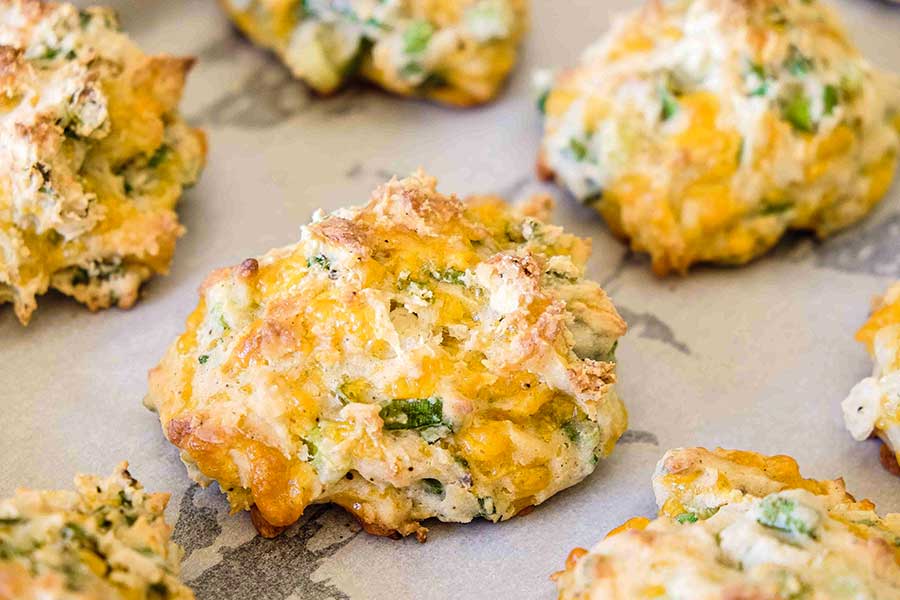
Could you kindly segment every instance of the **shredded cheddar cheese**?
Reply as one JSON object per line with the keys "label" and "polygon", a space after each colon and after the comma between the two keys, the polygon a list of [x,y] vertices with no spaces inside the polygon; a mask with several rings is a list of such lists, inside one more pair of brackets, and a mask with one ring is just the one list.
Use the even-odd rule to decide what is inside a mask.
{"label": "shredded cheddar cheese", "polygon": [[610,31],[584,53],[579,65],[554,77],[541,73],[542,103],[546,116],[539,166],[542,173],[555,179],[603,215],[614,233],[628,239],[635,250],[649,253],[656,273],[684,272],[696,262],[743,264],[771,248],[788,229],[811,230],[822,238],[856,222],[871,210],[886,193],[895,172],[900,144],[900,78],[872,67],[848,41],[833,11],[817,0],[655,0],[617,20]]}
{"label": "shredded cheddar cheese", "polygon": [[637,517],[614,530],[591,550],[576,549],[568,558],[564,570],[553,575],[561,600],[599,600],[660,598],[702,600],[745,598],[848,600],[852,598],[887,600],[900,596],[900,514],[878,515],[871,501],[857,501],[847,493],[842,480],[820,481],[802,478],[795,460],[785,456],[766,456],[744,451],[685,448],[668,451],[659,464],[652,482],[661,514],[654,520]]}
{"label": "shredded cheddar cheese", "polygon": [[205,142],[202,132],[190,128],[178,115],[177,106],[192,59],[145,55],[119,30],[114,12],[102,8],[76,9],[73,5],[33,0],[6,0],[0,3],[0,96],[6,100],[0,108],[0,302],[12,302],[18,319],[25,325],[36,307],[36,297],[52,287],[95,310],[112,306],[129,307],[136,301],[140,285],[154,274],[167,272],[177,238],[184,232],[174,209],[183,188],[196,180],[204,162]]}
{"label": "shredded cheddar cheese", "polygon": [[866,324],[857,332],[856,339],[865,345],[875,362],[872,375],[862,380],[854,386],[842,404],[845,423],[854,439],[861,441],[874,435],[879,437],[890,451],[886,459],[893,455],[893,464],[886,462],[885,466],[895,469],[900,457],[900,281],[890,287],[882,298],[878,299]]}
{"label": "shredded cheddar cheese", "polygon": [[349,79],[357,77],[371,81],[389,91],[404,96],[419,96],[454,105],[466,106],[486,102],[495,96],[516,61],[517,47],[526,25],[527,3],[523,0],[353,0],[341,2],[325,0],[220,0],[234,22],[255,42],[276,52],[295,75],[321,94],[332,93]]}
{"label": "shredded cheddar cheese", "polygon": [[166,437],[177,446],[198,482],[217,481],[235,509],[252,509],[255,522],[269,533],[295,522],[309,503],[337,503],[353,513],[374,533],[425,536],[424,519],[467,522],[479,516],[494,521],[508,519],[585,478],[611,450],[627,425],[625,411],[615,392],[615,345],[626,326],[601,288],[583,277],[590,244],[532,215],[546,208],[540,198],[526,210],[515,210],[496,197],[455,198],[436,191],[436,180],[420,173],[379,187],[366,205],[317,215],[302,230],[300,242],[213,273],[202,286],[200,305],[188,320],[186,329],[151,375],[147,405],[158,411]]}

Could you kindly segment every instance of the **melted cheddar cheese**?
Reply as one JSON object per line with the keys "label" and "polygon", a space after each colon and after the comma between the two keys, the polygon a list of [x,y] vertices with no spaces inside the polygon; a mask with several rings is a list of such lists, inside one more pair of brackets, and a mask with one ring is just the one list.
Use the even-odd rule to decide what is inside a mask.
{"label": "melted cheddar cheese", "polygon": [[495,96],[516,61],[517,46],[525,28],[527,3],[523,0],[351,0],[340,2],[328,0],[220,0],[236,25],[257,43],[275,51],[295,75],[321,94],[332,93],[348,80],[357,77],[371,81],[391,92],[404,96],[419,96],[454,105],[465,106],[487,102]]}
{"label": "melted cheddar cheese", "polygon": [[216,480],[236,510],[253,508],[254,521],[268,532],[295,522],[308,504],[333,502],[356,514],[373,533],[425,536],[424,519],[467,522],[479,516],[494,521],[507,519],[585,478],[611,450],[626,426],[625,410],[616,395],[614,348],[626,326],[601,288],[583,277],[590,244],[526,212],[545,212],[540,197],[528,211],[513,210],[497,197],[474,197],[463,201],[437,192],[435,180],[421,173],[380,187],[365,206],[316,215],[296,243],[212,274],[202,286],[200,305],[188,320],[187,329],[152,373],[146,404],[158,412],[167,438],[179,447],[196,480]]}
{"label": "melted cheddar cheese", "polygon": [[75,491],[41,491],[21,489],[11,498],[0,500],[0,600],[192,600],[195,596],[178,578],[182,549],[170,540],[171,529],[163,519],[168,494],[148,494],[127,470],[127,463],[122,463],[112,475],[105,479],[82,475],[75,478]]}
{"label": "melted cheddar cheese", "polygon": [[111,306],[128,307],[135,303],[141,282],[168,269],[176,241],[183,231],[174,209],[183,188],[196,180],[206,155],[203,133],[188,127],[178,115],[177,106],[192,59],[145,55],[119,30],[114,12],[102,8],[76,9],[73,5],[31,0],[5,0],[0,7],[0,193],[0,303],[12,302],[19,320],[25,325],[36,307],[36,297],[52,287],[95,310]]}
{"label": "melted cheddar cheese", "polygon": [[766,456],[744,451],[686,448],[668,451],[658,465],[653,483],[661,513],[652,521],[638,517],[613,531],[590,551],[577,549],[567,558],[565,570],[554,575],[561,600],[598,600],[659,598],[705,600],[740,598],[843,600],[857,599],[886,600],[900,597],[900,514],[878,515],[871,501],[857,501],[845,491],[842,480],[820,481],[802,478],[795,460],[785,456]]}
{"label": "melted cheddar cheese", "polygon": [[547,116],[538,167],[545,176],[554,177],[582,201],[596,207],[616,234],[629,239],[634,250],[649,253],[656,273],[684,272],[697,261],[740,265],[769,250],[788,229],[812,230],[822,238],[859,220],[873,208],[891,185],[900,145],[900,78],[873,68],[850,43],[832,12],[817,0],[670,0],[647,2],[643,8],[618,19],[610,31],[584,53],[580,65],[557,76],[543,75],[541,104]]}
{"label": "melted cheddar cheese", "polygon": [[900,462],[900,281],[891,286],[883,297],[878,299],[866,324],[857,332],[856,339],[865,345],[875,362],[873,374],[856,384],[842,404],[845,422],[847,427],[854,439],[861,441],[874,435],[881,438],[894,457],[894,465],[886,464],[890,469]]}

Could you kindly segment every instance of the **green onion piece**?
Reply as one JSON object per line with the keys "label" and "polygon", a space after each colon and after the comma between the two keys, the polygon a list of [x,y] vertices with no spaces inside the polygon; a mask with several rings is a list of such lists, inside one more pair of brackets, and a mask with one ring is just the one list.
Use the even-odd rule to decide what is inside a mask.
{"label": "green onion piece", "polygon": [[796,514],[798,506],[794,500],[779,496],[770,496],[763,499],[759,505],[760,511],[757,522],[764,526],[788,533],[803,535],[815,539],[814,525]]}
{"label": "green onion piece", "polygon": [[788,55],[784,62],[784,67],[793,75],[797,77],[801,77],[813,70],[814,66],[813,61],[807,57],[795,46],[791,45],[789,49]]}
{"label": "green onion piece", "polygon": [[839,102],[839,98],[838,89],[834,86],[829,84],[825,86],[823,94],[824,111],[826,115],[831,115]]}
{"label": "green onion piece", "polygon": [[782,112],[783,118],[789,122],[794,128],[802,132],[811,133],[815,131],[815,125],[812,119],[809,99],[798,94],[786,102],[782,107]]}
{"label": "green onion piece", "polygon": [[572,137],[569,142],[569,149],[574,156],[578,161],[582,161],[586,159],[588,155],[588,149],[585,143]]}
{"label": "green onion piece", "polygon": [[147,166],[151,168],[155,168],[159,166],[166,158],[170,150],[170,149],[167,145],[163,144],[156,150],[152,156],[148,159]]}
{"label": "green onion piece", "polygon": [[410,24],[404,33],[403,37],[405,54],[420,54],[426,49],[434,32],[434,28],[429,22],[420,20]]}
{"label": "green onion piece", "polygon": [[418,399],[396,399],[389,402],[381,409],[380,416],[384,423],[384,429],[389,430],[420,429],[438,426],[443,424],[443,410],[442,399],[438,397],[431,397]]}
{"label": "green onion piece", "polygon": [[661,117],[662,121],[667,121],[677,113],[679,108],[678,102],[674,95],[666,88],[661,88],[661,100],[662,104],[661,111]]}
{"label": "green onion piece", "polygon": [[441,481],[437,479],[431,478],[421,479],[421,484],[427,492],[436,495],[444,496],[444,487]]}
{"label": "green onion piece", "polygon": [[691,512],[685,512],[676,516],[675,519],[678,523],[682,524],[689,523],[694,523],[698,521],[698,517],[695,513]]}

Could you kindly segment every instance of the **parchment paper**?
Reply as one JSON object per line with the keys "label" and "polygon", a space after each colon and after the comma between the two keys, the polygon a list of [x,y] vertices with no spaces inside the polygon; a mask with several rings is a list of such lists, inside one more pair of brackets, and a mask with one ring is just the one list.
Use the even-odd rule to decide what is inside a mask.
{"label": "parchment paper", "polygon": [[[843,427],[839,404],[851,386],[870,371],[870,360],[851,336],[866,317],[871,297],[900,275],[900,186],[896,185],[874,216],[825,244],[794,236],[766,257],[742,269],[696,268],[689,277],[654,278],[644,258],[631,256],[610,235],[600,218],[555,188],[537,183],[532,173],[541,125],[530,91],[530,74],[536,67],[568,65],[608,25],[610,13],[636,3],[628,0],[533,0],[533,24],[521,62],[501,100],[487,107],[464,111],[390,97],[371,89],[353,88],[328,101],[312,98],[275,60],[234,34],[213,0],[117,2],[125,27],[147,50],[196,55],[200,59],[185,93],[184,113],[209,133],[210,161],[200,183],[185,195],[179,212],[189,231],[179,244],[170,276],[153,280],[134,310],[93,313],[61,296],[46,296],[28,329],[17,324],[8,305],[0,311],[0,494],[8,494],[17,486],[68,487],[75,472],[109,473],[118,460],[129,459],[134,474],[149,488],[173,493],[168,515],[187,553],[183,575],[201,599],[376,598],[553,598],[555,589],[548,579],[574,545],[590,546],[627,517],[656,512],[649,481],[655,463],[667,448],[684,445],[724,446],[795,455],[808,477],[844,476],[852,493],[875,500],[882,510],[900,511],[900,482],[879,467],[877,442],[854,443]],[[366,536],[339,508],[310,507],[302,522],[274,541],[257,538],[246,514],[230,516],[218,489],[192,486],[175,451],[162,436],[156,416],[141,407],[147,376],[196,304],[196,288],[210,270],[294,241],[313,210],[364,202],[373,187],[395,173],[405,174],[420,166],[439,177],[441,189],[458,193],[497,192],[512,199],[545,188],[559,200],[554,220],[595,241],[588,274],[605,285],[631,328],[619,347],[619,391],[629,407],[631,430],[591,477],[524,516],[502,524],[432,524],[427,544]],[[876,63],[900,72],[900,10],[873,1],[847,0],[838,3],[853,37]]]}

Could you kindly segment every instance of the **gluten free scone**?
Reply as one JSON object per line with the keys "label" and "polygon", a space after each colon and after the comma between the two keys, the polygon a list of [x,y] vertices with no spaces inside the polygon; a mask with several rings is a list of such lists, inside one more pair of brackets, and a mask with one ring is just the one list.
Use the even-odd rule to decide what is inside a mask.
{"label": "gluten free scone", "polygon": [[550,198],[540,198],[518,211],[494,197],[473,197],[463,201],[436,191],[436,180],[420,172],[404,181],[395,179],[377,189],[365,205],[317,215],[301,231],[300,242],[212,273],[201,287],[199,305],[187,320],[187,328],[151,373],[146,405],[159,413],[165,436],[178,447],[192,477],[203,485],[216,480],[235,510],[249,509],[258,529],[267,536],[296,521],[310,503],[336,503],[356,515],[371,534],[426,536],[425,518],[465,523],[479,516],[492,521],[506,520],[585,478],[610,451],[626,427],[626,413],[615,391],[615,346],[627,327],[599,285],[582,277],[591,244],[531,215],[545,213]]}
{"label": "gluten free scone", "polygon": [[0,501],[0,600],[192,600],[195,596],[178,578],[182,550],[170,538],[171,529],[165,522],[163,512],[168,500],[167,494],[145,492],[140,484],[129,474],[126,463],[122,463],[108,479],[82,475],[75,478],[75,490],[52,491],[18,490],[14,496]]}
{"label": "gluten free scone", "polygon": [[0,0],[0,303],[12,302],[20,322],[27,323],[36,306],[36,297],[53,288],[87,305],[92,310],[113,306],[130,307],[136,300],[141,282],[168,269],[176,241],[183,231],[174,209],[183,188],[196,180],[205,158],[205,142],[202,133],[186,125],[176,110],[192,59],[146,55],[119,30],[115,13],[102,7],[79,10],[70,4],[24,0]]}
{"label": "gluten free scone", "polygon": [[650,0],[640,9],[616,20],[611,30],[585,52],[578,66],[540,84],[548,90],[541,100],[547,117],[538,166],[544,175],[555,178],[581,200],[596,207],[616,234],[628,239],[635,250],[648,253],[656,273],[684,272],[694,263],[742,264],[769,250],[788,229],[810,230],[822,239],[864,217],[887,192],[895,171],[900,141],[900,77],[875,69],[849,41],[835,14],[819,0]]}
{"label": "gluten free scone", "polygon": [[575,549],[567,560],[566,569],[555,576],[561,600],[651,599],[732,600],[847,600],[851,599],[888,600],[900,598],[900,514],[878,515],[871,501],[857,501],[845,491],[843,480],[819,481],[802,478],[796,462],[788,456],[766,456],[743,451],[688,448],[669,451],[658,465],[653,484],[661,514],[655,519],[635,518],[614,530],[590,551]]}
{"label": "gluten free scone", "polygon": [[516,61],[518,44],[526,26],[527,0],[220,0],[234,22],[255,42],[276,52],[294,75],[320,93],[332,93],[348,80],[357,77],[368,80],[395,94],[424,97],[453,105],[466,106],[487,102],[496,95]]}
{"label": "gluten free scone", "polygon": [[900,282],[896,282],[875,303],[873,312],[867,322],[856,334],[856,339],[865,344],[875,363],[872,376],[863,379],[852,389],[842,405],[846,425],[854,439],[862,441],[876,434],[883,442],[882,462],[891,470],[897,472],[900,459]]}

